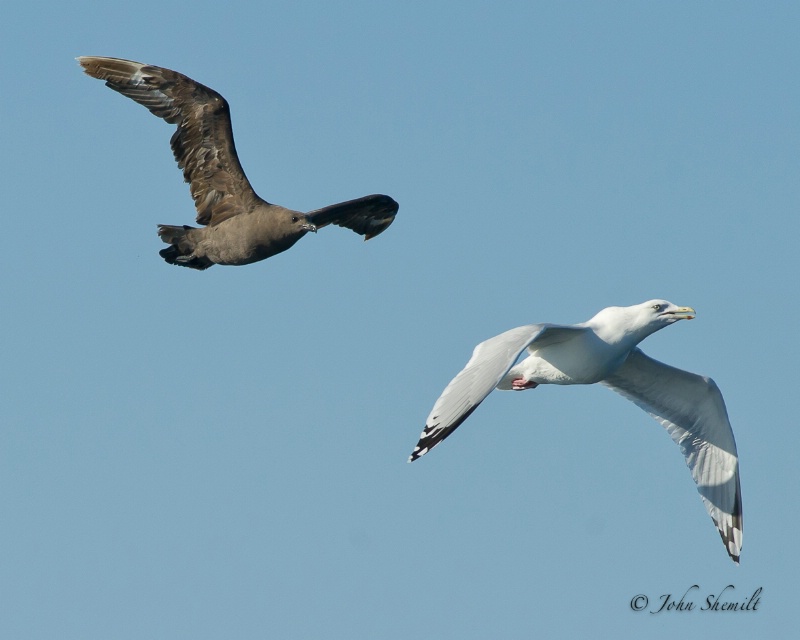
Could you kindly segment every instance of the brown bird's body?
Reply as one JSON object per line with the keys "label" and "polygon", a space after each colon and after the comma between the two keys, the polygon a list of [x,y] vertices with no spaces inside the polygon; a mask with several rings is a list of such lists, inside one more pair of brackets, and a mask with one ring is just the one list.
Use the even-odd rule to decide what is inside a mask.
{"label": "brown bird's body", "polygon": [[266,202],[256,194],[245,175],[236,153],[227,101],[215,91],[175,71],[116,58],[80,57],[78,61],[88,75],[105,81],[106,85],[146,107],[155,115],[178,127],[170,140],[173,154],[190,187],[197,211],[196,222],[203,227],[159,225],[158,234],[170,246],[159,253],[167,262],[197,269],[206,269],[214,264],[243,265],[262,260],[287,250],[308,232],[330,224],[346,227],[370,239],[385,230],[393,221],[399,207],[390,196],[375,194],[304,213]]}

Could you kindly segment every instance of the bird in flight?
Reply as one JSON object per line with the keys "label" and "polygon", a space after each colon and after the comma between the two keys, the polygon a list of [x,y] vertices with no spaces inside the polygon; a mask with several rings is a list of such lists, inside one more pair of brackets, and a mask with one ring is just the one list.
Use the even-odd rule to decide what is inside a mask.
{"label": "bird in flight", "polygon": [[343,202],[305,213],[269,203],[255,193],[240,164],[234,144],[229,105],[219,93],[182,74],[168,69],[116,58],[84,56],[77,59],[88,75],[105,81],[107,86],[148,108],[152,113],[177,127],[170,142],[174,156],[188,184],[197,209],[196,222],[202,227],[158,225],[158,234],[168,246],[159,253],[168,263],[202,270],[214,265],[245,265],[265,259],[289,249],[306,234],[330,224],[348,228],[369,239],[381,233],[393,222],[399,207],[390,196],[377,194]]}
{"label": "bird in flight", "polygon": [[[571,385],[600,383],[632,401],[658,421],[680,448],[707,510],[718,530],[729,556],[738,564],[742,545],[742,506],[737,449],[722,394],[713,380],[663,364],[645,355],[637,345],[649,335],[682,319],[694,319],[695,311],[689,307],[679,307],[665,300],[652,300],[635,306],[605,308],[586,322],[574,325],[534,324],[512,329],[477,345],[463,370],[449,383],[435,403],[409,462],[418,459],[446,438],[467,419],[492,390],[525,390],[548,384]],[[527,347],[528,357],[515,365],[518,358]]]}

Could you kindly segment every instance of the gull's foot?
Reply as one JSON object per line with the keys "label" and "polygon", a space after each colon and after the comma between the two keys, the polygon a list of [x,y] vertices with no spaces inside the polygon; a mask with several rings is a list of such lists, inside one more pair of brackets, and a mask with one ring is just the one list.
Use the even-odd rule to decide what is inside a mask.
{"label": "gull's foot", "polygon": [[517,378],[512,381],[512,390],[523,390],[536,388],[538,385],[538,383],[531,381],[527,381],[522,378]]}

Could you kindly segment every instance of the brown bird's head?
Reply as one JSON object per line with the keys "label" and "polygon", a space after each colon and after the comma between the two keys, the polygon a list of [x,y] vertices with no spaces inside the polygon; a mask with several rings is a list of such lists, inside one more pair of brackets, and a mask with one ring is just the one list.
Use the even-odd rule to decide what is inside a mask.
{"label": "brown bird's head", "polygon": [[317,226],[310,222],[306,214],[293,211],[288,211],[286,212],[288,223],[298,231],[307,232],[317,232]]}
{"label": "brown bird's head", "polygon": [[252,218],[252,228],[244,230],[250,237],[249,244],[253,246],[257,260],[264,259],[285,251],[290,248],[310,231],[316,232],[317,226],[309,221],[306,214],[275,205],[266,204],[261,211],[261,215],[257,215]]}

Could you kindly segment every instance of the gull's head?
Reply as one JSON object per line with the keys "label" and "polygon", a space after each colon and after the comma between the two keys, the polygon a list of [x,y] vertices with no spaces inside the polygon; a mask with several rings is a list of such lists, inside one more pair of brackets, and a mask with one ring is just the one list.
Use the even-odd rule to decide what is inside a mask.
{"label": "gull's head", "polygon": [[694,308],[676,305],[666,300],[655,299],[640,304],[627,307],[610,307],[602,310],[590,322],[594,325],[598,335],[611,342],[630,342],[636,344],[652,333],[679,320],[694,318],[696,314]]}
{"label": "gull's head", "polygon": [[650,315],[650,322],[666,324],[670,324],[683,319],[690,320],[695,318],[696,314],[695,310],[691,307],[685,306],[678,306],[666,300],[652,300],[638,306],[644,307],[646,316]]}

